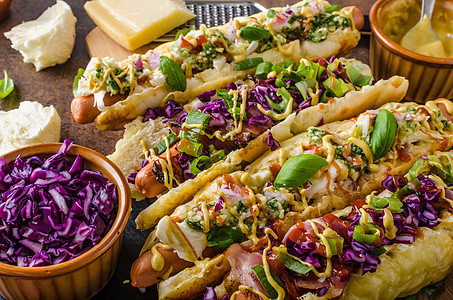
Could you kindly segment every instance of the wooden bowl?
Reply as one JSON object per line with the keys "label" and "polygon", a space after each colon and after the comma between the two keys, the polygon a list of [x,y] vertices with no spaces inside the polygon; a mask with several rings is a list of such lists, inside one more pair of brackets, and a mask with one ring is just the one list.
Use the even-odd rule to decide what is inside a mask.
{"label": "wooden bowl", "polygon": [[[407,50],[391,39],[385,34],[383,28],[388,20],[390,11],[404,10],[403,5],[408,1],[388,0],[379,0],[372,7],[370,13],[370,23],[372,32],[370,50],[370,62],[373,74],[376,79],[386,79],[394,75],[398,75],[406,77],[409,81],[409,88],[405,99],[421,103],[438,98],[453,98],[453,58],[439,58],[426,56]],[[436,10],[442,10],[447,12],[452,16],[451,6],[453,3],[451,0],[437,0],[433,16],[436,14]],[[410,19],[409,22],[416,24],[420,15],[420,9],[418,9],[418,15],[414,16],[414,20]]]}
{"label": "wooden bowl", "polygon": [[[17,300],[24,299],[89,299],[104,287],[111,278],[115,270],[118,260],[121,247],[123,232],[129,217],[131,208],[131,196],[126,180],[118,168],[106,157],[95,151],[81,146],[73,145],[66,157],[73,160],[79,153],[85,160],[85,168],[99,171],[112,182],[116,185],[118,200],[118,210],[117,215],[112,226],[104,238],[96,245],[85,253],[71,260],[59,264],[42,267],[21,267],[0,263],[0,292],[5,298]],[[28,146],[8,153],[3,156],[7,163],[13,162],[20,153],[23,158],[33,156],[48,157],[57,152],[62,144],[58,143],[51,143]]]}

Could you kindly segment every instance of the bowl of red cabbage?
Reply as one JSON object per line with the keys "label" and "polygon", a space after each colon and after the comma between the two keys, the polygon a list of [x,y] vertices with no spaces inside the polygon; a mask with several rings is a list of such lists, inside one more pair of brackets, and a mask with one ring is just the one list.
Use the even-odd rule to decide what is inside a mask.
{"label": "bowl of red cabbage", "polygon": [[42,144],[25,147],[6,154],[0,158],[0,292],[6,299],[88,299],[95,295],[112,277],[118,261],[124,229],[130,215],[131,201],[130,192],[124,177],[117,167],[107,158],[93,150],[73,144],[69,139],[61,143]]}

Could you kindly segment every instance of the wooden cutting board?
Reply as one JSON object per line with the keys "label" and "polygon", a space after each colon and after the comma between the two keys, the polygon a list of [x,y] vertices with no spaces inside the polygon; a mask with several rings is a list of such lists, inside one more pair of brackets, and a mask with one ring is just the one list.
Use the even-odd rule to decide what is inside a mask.
{"label": "wooden cutting board", "polygon": [[130,55],[134,53],[145,54],[148,50],[153,49],[161,43],[151,43],[143,46],[133,51],[127,49],[118,44],[102,31],[99,27],[95,27],[86,37],[86,46],[88,53],[91,57],[111,57],[118,61],[126,59]]}

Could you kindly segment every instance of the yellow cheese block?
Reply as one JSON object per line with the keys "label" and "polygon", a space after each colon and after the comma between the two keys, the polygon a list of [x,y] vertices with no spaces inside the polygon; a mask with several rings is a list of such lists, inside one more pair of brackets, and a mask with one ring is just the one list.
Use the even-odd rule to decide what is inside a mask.
{"label": "yellow cheese block", "polygon": [[108,35],[118,43],[129,50],[133,50],[154,40],[196,16],[186,7],[184,0],[95,0],[86,2],[84,7],[91,19]]}

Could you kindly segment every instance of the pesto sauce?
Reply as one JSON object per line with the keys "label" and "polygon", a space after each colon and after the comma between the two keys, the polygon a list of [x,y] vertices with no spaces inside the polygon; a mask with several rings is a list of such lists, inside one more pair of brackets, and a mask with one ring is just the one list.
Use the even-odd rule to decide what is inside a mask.
{"label": "pesto sauce", "polygon": [[332,14],[320,13],[322,14],[315,15],[307,34],[306,39],[316,43],[321,42],[327,39],[327,35],[332,32],[336,31],[338,29],[344,29],[350,26],[352,24],[348,18],[341,16],[337,14]]}

